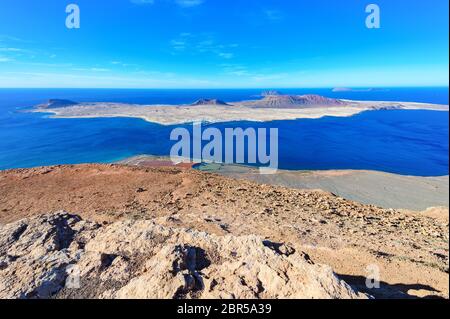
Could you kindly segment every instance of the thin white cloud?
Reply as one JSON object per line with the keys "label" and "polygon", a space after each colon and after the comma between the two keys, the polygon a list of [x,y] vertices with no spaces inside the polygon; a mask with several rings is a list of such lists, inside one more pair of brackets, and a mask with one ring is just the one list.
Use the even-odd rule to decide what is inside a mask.
{"label": "thin white cloud", "polygon": [[84,71],[97,72],[107,72],[111,70],[104,68],[93,67],[91,68],[72,68],[73,71],[81,71],[86,72]]}
{"label": "thin white cloud", "polygon": [[40,57],[47,58],[52,56],[52,53],[42,49],[30,48],[30,46],[33,42],[22,39],[16,37],[5,35],[0,35],[0,53],[2,53],[2,62],[9,61],[7,62],[13,61],[16,63],[21,63],[21,61],[33,61],[36,57]]}
{"label": "thin white cloud", "polygon": [[29,42],[22,39],[16,37],[3,34],[0,34],[0,42]]}
{"label": "thin white cloud", "polygon": [[114,61],[109,62],[116,67],[131,68],[135,68],[135,69],[139,68],[139,66],[138,64],[126,63],[121,61],[117,61],[118,60]]}
{"label": "thin white cloud", "polygon": [[7,57],[4,57],[0,56],[0,63],[3,63],[12,61],[13,60]]}
{"label": "thin white cloud", "polygon": [[25,50],[19,48],[5,47],[0,47],[0,52],[24,52]]}
{"label": "thin white cloud", "polygon": [[234,78],[246,79],[247,80],[256,83],[262,82],[262,83],[276,80],[280,80],[290,75],[287,73],[275,73],[268,69],[254,70],[250,70],[246,65],[225,63],[218,66],[222,68],[224,75],[233,77]]}
{"label": "thin white cloud", "polygon": [[171,40],[170,45],[171,43],[172,48],[177,51],[184,51],[186,49],[187,45],[186,41],[178,39],[173,39],[175,40]]}
{"label": "thin white cloud", "polygon": [[184,7],[194,7],[203,4],[204,0],[177,0],[175,1],[179,6]]}
{"label": "thin white cloud", "polygon": [[55,73],[53,72],[5,72],[0,75],[0,87],[53,87],[57,88],[76,87],[103,88],[165,88],[186,87],[190,88],[209,87],[215,84],[215,82],[198,78],[193,78],[181,76],[163,78],[158,74],[153,77],[143,75],[142,77],[113,75],[86,74]]}
{"label": "thin white cloud", "polygon": [[245,76],[249,76],[250,74],[246,66],[245,66],[238,64],[223,64],[219,66],[222,67],[223,70],[226,75],[236,76],[240,77]]}
{"label": "thin white cloud", "polygon": [[[172,2],[176,4],[181,7],[186,8],[195,7],[200,5],[204,3],[205,0],[169,0]],[[131,3],[139,5],[152,5],[157,1],[155,0],[130,0]]]}
{"label": "thin white cloud", "polygon": [[234,56],[234,54],[232,53],[221,52],[217,54],[219,55],[219,56],[225,59],[232,59]]}
{"label": "thin white cloud", "polygon": [[50,63],[38,62],[34,62],[22,61],[18,60],[13,62],[15,62],[15,64],[21,65],[38,67],[55,68],[60,68],[58,69],[64,68],[68,68],[73,67],[73,64],[69,63]]}
{"label": "thin white cloud", "polygon": [[235,54],[231,51],[239,46],[235,43],[231,44],[221,44],[217,42],[212,34],[208,34],[194,35],[190,33],[185,32],[182,33],[176,38],[170,41],[170,45],[175,53],[186,52],[192,54],[212,54],[218,57],[225,59],[230,59],[234,58]]}
{"label": "thin white cloud", "polygon": [[271,21],[278,21],[283,19],[283,16],[281,12],[282,11],[276,10],[267,9],[263,12],[266,18]]}
{"label": "thin white cloud", "polygon": [[104,68],[94,68],[96,67],[89,69],[93,72],[107,72],[111,70]]}
{"label": "thin white cloud", "polygon": [[154,4],[154,0],[130,0],[130,2],[136,4],[140,5],[145,4]]}

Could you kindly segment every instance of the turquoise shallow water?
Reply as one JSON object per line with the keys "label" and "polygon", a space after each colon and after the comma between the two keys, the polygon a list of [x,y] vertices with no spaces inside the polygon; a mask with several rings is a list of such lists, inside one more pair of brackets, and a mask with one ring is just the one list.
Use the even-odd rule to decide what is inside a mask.
{"label": "turquoise shallow water", "polygon": [[[0,89],[0,169],[57,164],[96,162],[110,162],[140,154],[168,155],[173,142],[168,139],[173,127],[154,124],[137,119],[118,118],[108,119],[52,119],[42,114],[21,113],[20,111],[51,98],[63,98],[78,101],[106,101],[144,104],[161,103],[189,103],[199,98],[216,98],[231,101],[254,98],[261,90],[12,90]],[[264,123],[241,122],[213,124],[222,130],[226,127],[279,127],[279,167],[283,169],[367,169],[419,176],[448,175],[449,127],[448,112],[390,110],[386,111],[370,111],[346,118],[327,117],[314,120],[279,121]],[[333,97],[364,100],[382,100],[413,101],[448,104],[448,88],[413,88],[409,89],[389,89],[353,92],[333,92],[328,89],[286,90],[282,92],[296,94],[315,93]]]}

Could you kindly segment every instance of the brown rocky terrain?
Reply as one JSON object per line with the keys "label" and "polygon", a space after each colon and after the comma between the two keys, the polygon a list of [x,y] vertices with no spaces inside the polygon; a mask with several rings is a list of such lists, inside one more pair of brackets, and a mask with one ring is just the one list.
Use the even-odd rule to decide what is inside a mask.
{"label": "brown rocky terrain", "polygon": [[[238,180],[181,167],[134,167],[123,165],[93,165],[61,166],[4,171],[0,173],[0,295],[4,297],[81,297],[121,298],[126,297],[174,297],[199,298],[218,297],[281,298],[304,297],[354,298],[363,296],[357,290],[379,298],[448,297],[448,218],[436,218],[434,214],[422,214],[359,204],[322,191],[292,189]],[[76,290],[60,289],[65,276],[60,271],[69,264],[78,264],[86,289]],[[368,267],[379,268],[381,284],[380,289],[368,289],[365,285]],[[163,283],[167,289],[158,296],[152,288]],[[329,267],[320,265],[329,265],[341,280],[336,280]],[[64,210],[70,214],[47,214]]]}
{"label": "brown rocky terrain", "polygon": [[318,107],[344,106],[348,104],[348,103],[337,99],[329,98],[323,96],[311,94],[305,95],[293,95],[271,94],[265,94],[263,99],[252,101],[244,102],[243,105],[260,108],[291,108]]}
{"label": "brown rocky terrain", "polygon": [[[260,183],[281,186],[298,189],[321,189],[332,193],[344,198],[365,204],[388,208],[405,209],[417,211],[424,211],[428,209],[441,207],[449,209],[449,175],[443,176],[429,177],[400,175],[378,171],[358,170],[320,170],[316,171],[306,170],[278,170],[273,174],[260,174],[259,169],[254,167],[239,165],[211,163],[203,163],[195,167],[200,170],[215,173],[229,177],[254,181]],[[143,155],[127,159],[125,163],[138,165],[153,158]],[[449,214],[440,214],[444,217]]]}
{"label": "brown rocky terrain", "polygon": [[191,104],[192,106],[203,105],[226,105],[224,106],[230,105],[225,102],[221,100],[217,99],[200,99],[195,102]]}
{"label": "brown rocky terrain", "polygon": [[304,255],[291,248],[264,241],[256,236],[216,236],[181,228],[163,227],[150,220],[121,220],[106,226],[81,220],[78,216],[62,212],[30,218],[0,227],[1,261],[0,298],[107,298],[132,299],[201,298],[366,298],[364,294],[357,294],[344,282],[335,276],[330,267],[314,264]]}

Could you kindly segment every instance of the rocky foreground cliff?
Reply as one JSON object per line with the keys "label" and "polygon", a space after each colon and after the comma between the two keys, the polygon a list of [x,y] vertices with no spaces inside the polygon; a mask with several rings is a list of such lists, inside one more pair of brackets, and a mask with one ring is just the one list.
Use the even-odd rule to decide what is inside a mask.
{"label": "rocky foreground cliff", "polygon": [[[0,297],[7,298],[352,298],[383,298],[448,297],[448,211],[432,216],[359,204],[322,191],[305,191],[241,181],[184,168],[172,167],[149,168],[118,165],[82,165],[78,166],[60,166],[0,172]],[[375,269],[379,272],[380,288],[366,287],[366,277]]]}
{"label": "rocky foreground cliff", "polygon": [[165,298],[364,298],[364,294],[357,294],[343,281],[338,279],[329,267],[315,264],[304,254],[290,247],[266,241],[256,236],[217,236],[197,231],[163,226],[148,220],[125,220],[106,225],[84,221],[78,216],[62,212],[54,214],[48,214],[19,221],[0,228],[0,297],[7,298]]}

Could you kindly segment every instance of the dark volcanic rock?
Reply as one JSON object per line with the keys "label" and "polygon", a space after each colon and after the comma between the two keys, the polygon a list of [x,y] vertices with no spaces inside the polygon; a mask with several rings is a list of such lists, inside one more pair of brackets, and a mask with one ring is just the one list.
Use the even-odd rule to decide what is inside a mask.
{"label": "dark volcanic rock", "polygon": [[49,99],[47,103],[41,104],[37,106],[37,108],[44,109],[55,108],[64,107],[76,105],[79,103],[73,101],[61,99]]}
{"label": "dark volcanic rock", "polygon": [[230,105],[225,102],[217,99],[201,99],[191,104],[192,106],[203,105]]}
{"label": "dark volcanic rock", "polygon": [[247,103],[245,104],[252,107],[263,108],[296,108],[336,106],[341,106],[347,104],[341,100],[329,98],[318,95],[266,95],[263,99]]}

